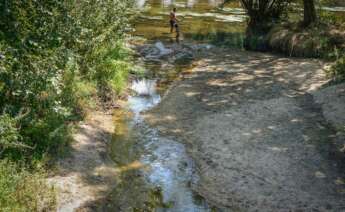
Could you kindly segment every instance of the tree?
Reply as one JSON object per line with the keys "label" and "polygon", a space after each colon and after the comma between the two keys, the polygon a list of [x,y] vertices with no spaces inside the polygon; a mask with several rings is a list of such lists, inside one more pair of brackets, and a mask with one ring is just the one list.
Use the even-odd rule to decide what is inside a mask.
{"label": "tree", "polygon": [[279,19],[290,0],[241,0],[241,2],[243,6],[247,12],[249,19],[248,28],[255,31],[258,30],[260,31],[265,28],[266,25],[277,19]]}
{"label": "tree", "polygon": [[315,5],[314,0],[305,0],[303,1],[304,5],[304,17],[303,24],[304,26],[308,26],[313,23],[316,22],[317,19]]}
{"label": "tree", "polygon": [[244,42],[244,46],[246,49],[257,50],[267,50],[267,44],[265,40],[265,36],[273,25],[272,23],[281,18],[291,0],[241,0],[242,5],[247,12],[249,17],[248,26],[246,32],[246,36]]}

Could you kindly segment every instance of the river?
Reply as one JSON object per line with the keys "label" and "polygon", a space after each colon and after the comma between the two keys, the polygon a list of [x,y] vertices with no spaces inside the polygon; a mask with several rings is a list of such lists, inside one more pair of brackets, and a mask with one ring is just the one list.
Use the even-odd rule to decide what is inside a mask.
{"label": "river", "polygon": [[[165,91],[166,86],[182,71],[188,69],[189,65],[172,66],[170,72],[162,71],[162,60],[154,63],[144,60],[141,64],[145,69],[145,78],[133,79],[132,84],[133,95],[129,97],[123,108],[127,109],[116,110],[114,114],[115,130],[111,145],[111,156],[120,168],[121,172],[116,188],[109,197],[104,210],[129,211],[215,211],[216,207],[209,205],[203,198],[193,191],[193,187],[199,180],[192,160],[187,154],[184,145],[169,137],[162,136],[157,130],[146,125],[140,113],[153,107],[160,102],[161,98]],[[178,17],[181,21],[180,26],[182,34],[181,41],[185,42],[206,43],[218,35],[232,33],[240,35],[244,32],[245,13],[238,5],[229,7],[218,8],[221,2],[213,1],[189,1],[178,1],[173,4],[178,8]],[[171,1],[142,1],[138,0],[137,5],[141,11],[141,15],[136,19],[134,35],[145,38],[147,43],[155,43],[160,50],[164,51],[164,44],[176,42],[173,34],[169,33],[169,26],[166,18],[172,5]]]}
{"label": "river", "polygon": [[144,37],[149,40],[174,41],[175,35],[170,33],[169,24],[169,13],[173,7],[177,7],[177,16],[181,33],[181,40],[185,40],[201,42],[221,42],[225,44],[241,45],[243,38],[243,34],[245,27],[246,16],[244,11],[238,2],[234,2],[223,5],[222,1],[216,0],[183,0],[175,1],[165,0],[161,1],[149,0],[147,1],[139,0],[139,3],[141,14],[134,23],[135,29],[134,35]]}
{"label": "river", "polygon": [[[205,199],[193,191],[193,187],[198,181],[198,176],[192,160],[188,155],[184,146],[173,138],[161,135],[158,130],[148,126],[143,119],[141,113],[159,104],[168,84],[181,72],[188,69],[189,65],[171,67],[171,72],[161,71],[164,61],[152,62],[141,60],[141,64],[145,69],[145,77],[133,79],[131,88],[134,92],[124,104],[126,109],[119,109],[114,112],[115,130],[111,145],[111,157],[119,167],[120,174],[116,188],[111,194],[103,210],[110,211],[170,211],[175,212],[193,211],[197,212],[210,211],[219,211],[216,206],[209,205]],[[213,0],[180,0],[176,1],[168,0],[137,0],[137,7],[140,12],[134,23],[134,36],[145,38],[146,43],[154,43],[161,42],[162,48],[167,44],[176,43],[175,35],[170,33],[168,18],[169,12],[172,7],[177,7],[177,15],[181,30],[180,43],[208,43],[229,45],[241,48],[246,24],[246,14],[237,1],[223,5],[223,1]]]}

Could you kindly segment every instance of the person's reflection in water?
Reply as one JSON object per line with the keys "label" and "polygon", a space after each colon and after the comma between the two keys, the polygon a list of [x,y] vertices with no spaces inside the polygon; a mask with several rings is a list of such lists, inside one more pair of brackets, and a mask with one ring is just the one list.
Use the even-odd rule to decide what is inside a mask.
{"label": "person's reflection in water", "polygon": [[176,23],[175,29],[176,27],[176,42],[179,43],[180,39],[179,41],[180,35],[180,29],[178,25]]}

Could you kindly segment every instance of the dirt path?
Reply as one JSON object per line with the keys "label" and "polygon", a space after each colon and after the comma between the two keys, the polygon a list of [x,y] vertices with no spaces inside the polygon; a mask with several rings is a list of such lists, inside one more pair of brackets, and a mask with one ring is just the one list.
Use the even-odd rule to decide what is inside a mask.
{"label": "dirt path", "polygon": [[115,164],[108,158],[107,148],[107,144],[110,140],[110,136],[114,129],[113,121],[111,115],[106,115],[100,112],[94,112],[88,116],[85,122],[80,123],[76,133],[73,136],[74,140],[71,145],[71,153],[65,158],[60,159],[57,163],[57,175],[47,180],[57,188],[57,202],[58,211],[64,212],[73,211],[92,211],[92,205],[107,195],[115,185],[116,183],[117,172]]}
{"label": "dirt path", "polygon": [[214,49],[199,59],[190,74],[174,84],[158,106],[144,115],[150,124],[157,127],[164,134],[173,136],[187,144],[188,150],[195,160],[201,177],[199,185],[195,189],[214,204],[228,211],[229,208],[243,211],[345,211],[345,191],[343,171],[340,160],[344,155],[341,151],[341,145],[345,144],[342,133],[336,133],[333,120],[338,120],[337,126],[345,126],[345,119],[336,117],[344,117],[345,85],[324,89],[320,88],[327,82],[323,69],[324,64],[316,60],[287,58],[258,53]]}

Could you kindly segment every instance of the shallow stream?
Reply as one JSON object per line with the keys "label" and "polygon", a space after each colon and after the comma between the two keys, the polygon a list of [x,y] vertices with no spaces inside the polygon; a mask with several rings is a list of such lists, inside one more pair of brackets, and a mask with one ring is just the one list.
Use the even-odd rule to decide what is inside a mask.
{"label": "shallow stream", "polygon": [[[126,104],[128,109],[119,109],[114,112],[115,131],[111,145],[111,157],[119,167],[120,174],[116,188],[111,194],[105,209],[109,211],[156,211],[191,212],[217,211],[216,207],[210,205],[200,196],[193,191],[193,186],[198,182],[198,176],[195,171],[192,159],[187,155],[184,145],[171,138],[160,135],[157,129],[152,128],[145,124],[140,112],[150,109],[159,103],[165,90],[161,85],[157,86],[158,82],[170,82],[180,72],[188,68],[188,66],[171,67],[172,72],[162,71],[162,65],[144,61],[143,66],[147,69],[146,78],[134,79],[132,83],[132,89],[135,94],[130,96]],[[132,34],[145,38],[149,42],[158,44],[162,50],[165,44],[176,42],[174,36],[170,31],[167,18],[170,10],[173,6],[177,8],[177,18],[180,19],[181,35],[182,42],[197,43],[208,43],[219,42],[237,45],[242,42],[245,25],[246,17],[238,2],[234,2],[222,5],[222,1],[214,0],[137,0],[137,5],[141,14],[135,22],[135,30]]]}
{"label": "shallow stream", "polygon": [[157,105],[160,100],[160,95],[155,91],[156,84],[155,80],[147,80],[143,79],[133,82],[132,89],[136,91],[137,95],[129,97],[127,102],[129,110],[117,110],[114,115],[116,128],[111,147],[112,149],[112,158],[119,166],[120,173],[119,184],[112,194],[112,201],[107,207],[121,211],[211,211],[210,207],[203,199],[192,191],[191,187],[197,180],[197,176],[194,170],[192,161],[187,155],[184,146],[170,138],[159,135],[158,131],[146,125],[139,113]]}
{"label": "shallow stream", "polygon": [[245,28],[246,16],[244,11],[238,2],[232,2],[223,5],[223,0],[164,0],[160,1],[154,0],[138,0],[137,2],[138,8],[141,12],[134,24],[135,28],[134,35],[143,37],[149,40],[160,40],[164,42],[170,41],[171,42],[175,40],[175,34],[170,34],[169,17],[169,13],[173,7],[177,7],[177,17],[180,30],[181,33],[180,40],[184,40],[202,42],[214,42],[231,43],[228,45],[240,45],[243,39],[243,35]]}

